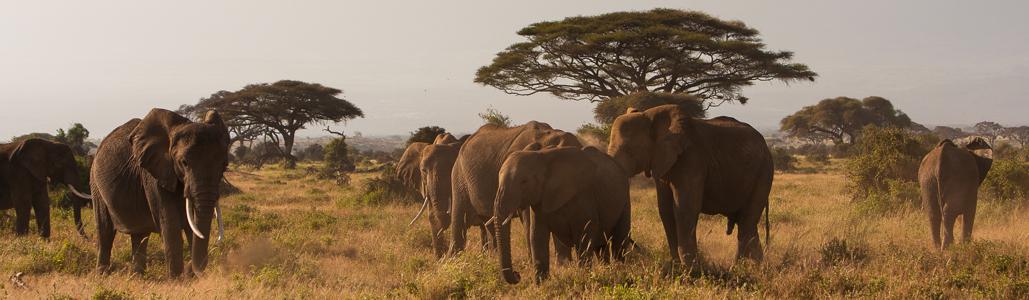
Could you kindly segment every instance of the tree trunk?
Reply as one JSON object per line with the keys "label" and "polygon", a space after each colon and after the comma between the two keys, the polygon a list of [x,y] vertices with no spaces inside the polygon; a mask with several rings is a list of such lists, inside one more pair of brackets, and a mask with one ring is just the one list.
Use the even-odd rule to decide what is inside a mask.
{"label": "tree trunk", "polygon": [[283,132],[283,141],[284,147],[285,167],[288,169],[294,169],[296,166],[296,158],[292,155],[292,151],[294,144],[295,136],[295,132],[288,132],[290,133]]}

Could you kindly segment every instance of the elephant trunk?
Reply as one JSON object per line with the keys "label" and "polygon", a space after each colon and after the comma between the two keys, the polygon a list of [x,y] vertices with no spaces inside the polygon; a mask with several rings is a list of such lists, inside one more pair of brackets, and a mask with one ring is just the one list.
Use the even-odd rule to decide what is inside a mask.
{"label": "elephant trunk", "polygon": [[195,223],[190,226],[196,226],[195,230],[199,231],[198,238],[194,238],[192,244],[191,253],[192,259],[191,264],[192,270],[196,273],[202,272],[206,267],[208,260],[208,247],[210,239],[204,238],[210,235],[211,227],[211,222],[215,214],[216,206],[200,206],[196,208]]}
{"label": "elephant trunk", "polygon": [[508,201],[503,201],[505,192],[502,187],[497,195],[495,206],[495,211],[494,216],[491,220],[490,224],[486,224],[486,226],[494,226],[496,234],[496,243],[501,253],[500,258],[501,273],[506,282],[510,284],[517,284],[520,280],[520,275],[513,269],[510,240],[510,234],[511,228],[510,217],[512,214],[511,210],[506,207],[513,204],[507,204]]}

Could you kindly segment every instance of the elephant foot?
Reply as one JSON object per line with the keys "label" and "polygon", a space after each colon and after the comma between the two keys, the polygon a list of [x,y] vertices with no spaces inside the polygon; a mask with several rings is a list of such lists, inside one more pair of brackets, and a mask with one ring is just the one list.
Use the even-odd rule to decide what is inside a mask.
{"label": "elephant foot", "polygon": [[110,274],[112,269],[110,265],[98,265],[96,268],[96,272],[99,274],[105,275],[109,275]]}

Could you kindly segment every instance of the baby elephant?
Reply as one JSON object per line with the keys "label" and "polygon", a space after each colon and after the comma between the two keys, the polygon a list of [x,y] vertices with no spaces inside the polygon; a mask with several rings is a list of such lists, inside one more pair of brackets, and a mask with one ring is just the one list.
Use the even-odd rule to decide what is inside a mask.
{"label": "baby elephant", "polygon": [[494,217],[489,221],[499,225],[495,235],[501,253],[500,260],[503,278],[509,283],[514,284],[520,282],[520,276],[512,268],[510,237],[510,219],[524,209],[528,209],[530,254],[536,269],[536,283],[547,278],[549,266],[548,245],[551,234],[565,244],[575,246],[581,262],[588,262],[592,253],[603,259],[611,257],[621,261],[624,250],[630,245],[630,222],[629,179],[623,170],[606,154],[592,147],[557,147],[541,149],[539,144],[532,143],[522,151],[514,152],[507,157],[499,172],[499,186],[494,205]]}
{"label": "baby elephant", "polygon": [[[938,248],[945,248],[953,242],[953,229],[957,216],[963,216],[962,242],[970,241],[976,210],[978,188],[985,178],[992,165],[992,149],[982,138],[977,138],[961,149],[949,140],[942,141],[923,158],[918,174],[923,205],[928,213],[934,245]],[[941,219],[945,230],[942,246],[940,239]]]}

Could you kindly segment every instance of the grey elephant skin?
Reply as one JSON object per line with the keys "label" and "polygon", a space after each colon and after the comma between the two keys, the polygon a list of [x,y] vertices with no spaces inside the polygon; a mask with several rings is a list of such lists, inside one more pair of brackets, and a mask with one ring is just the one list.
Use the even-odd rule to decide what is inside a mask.
{"label": "grey elephant skin", "polygon": [[761,134],[749,125],[728,117],[718,117],[706,120],[691,118],[687,111],[677,105],[662,105],[642,112],[631,110],[618,117],[613,124],[608,152],[631,176],[643,172],[655,179],[659,210],[673,263],[696,264],[698,255],[696,230],[699,214],[719,214],[728,217],[727,234],[731,234],[734,226],[738,226],[737,239],[737,258],[763,259],[763,254],[758,233],[758,226],[762,211],[766,213],[765,230],[768,235],[767,209],[769,193],[774,175],[770,152]]}
{"label": "grey elephant skin", "polygon": [[203,121],[196,123],[170,111],[154,108],[142,119],[133,119],[117,128],[102,141],[97,152],[91,175],[91,181],[97,224],[98,248],[98,272],[109,272],[112,246],[117,231],[131,236],[133,271],[139,273],[145,271],[147,237],[154,232],[160,233],[164,246],[169,274],[174,278],[184,273],[183,254],[183,233],[187,235],[192,260],[185,271],[189,274],[203,271],[207,263],[212,217],[219,213],[219,184],[227,167],[229,136],[221,117],[215,112],[208,112]]}
{"label": "grey elephant skin", "polygon": [[[68,185],[73,189],[85,191],[72,150],[68,145],[40,139],[29,139],[15,143],[0,144],[0,210],[15,208],[14,230],[16,235],[24,235],[28,233],[30,217],[30,212],[34,211],[38,233],[41,237],[48,238],[51,232],[50,212],[50,202],[47,191],[47,181]],[[85,202],[73,196],[75,223],[80,234],[82,230],[81,210]]]}
{"label": "grey elephant skin", "polygon": [[[967,243],[971,238],[976,211],[978,189],[992,166],[992,149],[982,138],[976,138],[964,147],[959,147],[950,140],[942,140],[921,161],[918,173],[921,199],[928,216],[933,242],[936,248],[941,249],[948,247],[953,241],[953,228],[958,216],[962,216],[963,222],[962,241]],[[945,231],[941,242],[941,223]]]}
{"label": "grey elephant skin", "polygon": [[603,152],[592,147],[555,147],[540,150],[539,144],[532,144],[523,151],[514,152],[506,159],[499,172],[499,189],[496,196],[494,218],[500,225],[496,231],[502,277],[510,284],[519,283],[520,277],[513,269],[511,258],[510,233],[510,218],[519,211],[528,209],[531,215],[529,223],[531,256],[536,270],[536,283],[546,279],[549,272],[549,258],[548,245],[551,234],[565,245],[574,245],[581,262],[588,262],[594,255],[603,259],[611,257],[622,261],[623,249],[630,247],[631,210],[629,196],[629,178],[616,162]]}
{"label": "grey elephant skin", "polygon": [[[494,215],[493,206],[498,186],[498,173],[507,156],[513,152],[521,150],[530,144],[537,143],[544,147],[557,146],[583,147],[573,134],[554,129],[546,123],[531,121],[520,126],[505,128],[490,124],[482,126],[466,141],[460,150],[452,171],[451,236],[449,255],[455,255],[465,248],[467,227],[479,226],[484,248],[494,248],[490,241],[494,235],[491,230],[494,224],[485,224]],[[569,256],[570,249],[555,242],[560,261]],[[523,216],[523,223],[529,221]]]}

